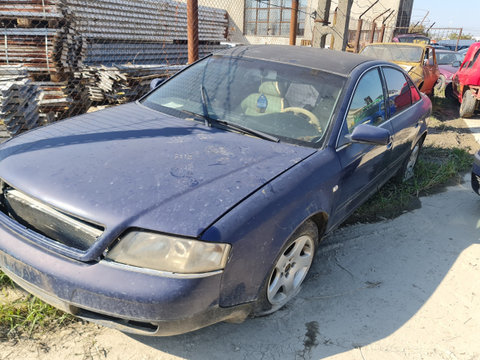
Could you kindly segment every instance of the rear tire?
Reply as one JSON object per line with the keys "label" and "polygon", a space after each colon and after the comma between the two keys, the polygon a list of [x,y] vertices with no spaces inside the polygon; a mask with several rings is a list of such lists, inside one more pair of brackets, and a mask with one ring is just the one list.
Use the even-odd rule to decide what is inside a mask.
{"label": "rear tire", "polygon": [[472,116],[474,114],[476,106],[476,99],[473,95],[471,91],[472,90],[466,90],[463,96],[459,111],[460,117],[464,118],[468,118]]}
{"label": "rear tire", "polygon": [[281,250],[270,271],[260,292],[259,299],[253,313],[254,316],[264,316],[272,313],[280,309],[289,301],[299,293],[302,284],[310,269],[314,258],[318,243],[318,229],[313,221],[308,220],[295,231],[288,240]]}

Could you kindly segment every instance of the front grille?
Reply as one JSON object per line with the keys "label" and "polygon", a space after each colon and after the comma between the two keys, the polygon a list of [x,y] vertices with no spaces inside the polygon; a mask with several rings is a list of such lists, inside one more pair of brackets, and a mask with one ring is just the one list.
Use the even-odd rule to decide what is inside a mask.
{"label": "front grille", "polygon": [[91,247],[102,234],[104,229],[97,225],[90,223],[54,208],[39,201],[15,189],[5,186],[2,192],[0,210],[19,223],[28,228],[45,236],[50,239],[76,249],[84,251]]}

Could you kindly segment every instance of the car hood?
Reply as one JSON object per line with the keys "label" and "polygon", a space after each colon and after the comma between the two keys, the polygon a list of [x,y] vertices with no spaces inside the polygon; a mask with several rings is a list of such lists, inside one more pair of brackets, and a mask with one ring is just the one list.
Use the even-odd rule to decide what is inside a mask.
{"label": "car hood", "polygon": [[107,233],[117,236],[128,227],[137,227],[188,236],[198,236],[217,219],[264,184],[312,154],[314,149],[273,142],[208,127],[198,122],[177,118],[154,111],[135,103],[80,116],[32,131],[7,142],[0,148],[0,177],[10,185],[36,198],[61,210],[104,225]]}
{"label": "car hood", "polygon": [[458,68],[450,65],[438,65],[439,70],[441,74],[445,76],[448,80],[449,79],[458,71]]}

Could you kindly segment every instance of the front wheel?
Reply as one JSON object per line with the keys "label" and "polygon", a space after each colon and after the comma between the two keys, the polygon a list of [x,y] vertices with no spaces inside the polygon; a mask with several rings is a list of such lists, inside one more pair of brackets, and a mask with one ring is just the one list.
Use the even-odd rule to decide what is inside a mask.
{"label": "front wheel", "polygon": [[462,101],[459,112],[460,117],[464,118],[468,118],[472,116],[473,116],[475,110],[476,104],[476,99],[473,95],[471,91],[472,90],[466,90],[463,96]]}
{"label": "front wheel", "polygon": [[318,241],[318,230],[315,224],[309,220],[302,225],[290,238],[282,249],[271,270],[261,291],[260,298],[254,313],[255,316],[263,316],[274,312],[280,309],[300,291],[301,286],[311,267],[315,253]]}

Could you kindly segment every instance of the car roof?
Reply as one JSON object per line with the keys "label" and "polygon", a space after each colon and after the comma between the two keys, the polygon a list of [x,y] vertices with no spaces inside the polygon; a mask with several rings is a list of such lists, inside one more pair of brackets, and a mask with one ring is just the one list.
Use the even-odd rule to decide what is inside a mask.
{"label": "car roof", "polygon": [[402,46],[419,47],[423,48],[428,47],[433,47],[433,46],[429,44],[409,43],[389,42],[385,43],[371,43],[366,45],[365,47],[373,45],[376,46],[383,46],[381,45],[388,46],[394,46],[398,47]]}
{"label": "car roof", "polygon": [[348,76],[358,65],[369,62],[379,62],[376,59],[356,54],[325,49],[301,46],[277,45],[253,45],[251,46],[244,46],[236,47],[215,53],[215,55],[231,56],[238,58],[250,58],[262,60],[273,61],[292,65],[301,66],[324,71],[344,76]]}

